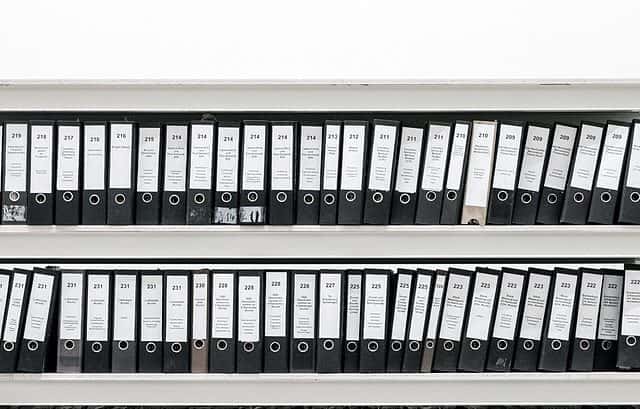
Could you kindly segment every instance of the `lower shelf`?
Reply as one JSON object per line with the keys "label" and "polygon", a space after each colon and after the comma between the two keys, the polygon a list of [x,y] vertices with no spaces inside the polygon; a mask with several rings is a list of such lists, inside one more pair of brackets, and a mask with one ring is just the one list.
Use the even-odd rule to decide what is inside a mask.
{"label": "lower shelf", "polygon": [[16,374],[0,376],[0,405],[156,405],[160,406],[233,405],[269,406],[274,405],[365,405],[388,406],[423,405],[555,405],[640,404],[640,373],[559,373],[495,374],[474,374],[266,374],[252,375],[236,374],[230,375],[208,374],[43,374]]}

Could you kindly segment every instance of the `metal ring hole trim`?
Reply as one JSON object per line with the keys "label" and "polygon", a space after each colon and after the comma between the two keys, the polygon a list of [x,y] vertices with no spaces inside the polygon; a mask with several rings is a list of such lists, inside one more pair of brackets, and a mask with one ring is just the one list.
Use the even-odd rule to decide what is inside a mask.
{"label": "metal ring hole trim", "polygon": [[612,349],[613,343],[609,340],[603,340],[601,343],[601,347],[603,351],[608,351]]}
{"label": "metal ring hole trim", "polygon": [[100,353],[102,350],[102,344],[98,342],[93,342],[91,345],[91,350],[95,353]]}
{"label": "metal ring hole trim", "polygon": [[507,341],[503,339],[499,339],[496,344],[497,349],[501,351],[505,351],[506,350],[508,346],[508,342]]}
{"label": "metal ring hole trim", "polygon": [[309,193],[308,193],[303,196],[303,201],[306,205],[310,205],[314,203],[315,200],[313,195]]}
{"label": "metal ring hole trim", "polygon": [[148,204],[152,202],[153,197],[151,193],[150,192],[146,192],[144,193],[143,193],[141,198],[143,203]]}
{"label": "metal ring hole trim", "polygon": [[532,196],[530,193],[526,192],[521,195],[521,202],[525,204],[528,204],[532,202]]}
{"label": "metal ring hole trim", "polygon": [[[20,193],[15,191],[11,191],[9,194],[9,200],[13,202],[17,202],[20,198]],[[65,193],[66,195],[66,192]]]}
{"label": "metal ring hole trim", "polygon": [[408,343],[408,348],[411,352],[415,352],[419,351],[420,347],[420,343],[421,342],[413,340]]}
{"label": "metal ring hole trim", "polygon": [[180,197],[176,194],[171,194],[168,199],[169,203],[173,206],[175,206],[179,204],[180,202]]}
{"label": "metal ring hole trim", "polygon": [[452,190],[448,190],[446,195],[447,199],[451,201],[453,201],[457,199],[457,195],[458,195],[457,191]]}
{"label": "metal ring hole trim", "polygon": [[435,192],[433,191],[428,191],[427,193],[426,191],[425,197],[427,201],[431,202],[435,201],[435,200],[437,196]]}
{"label": "metal ring hole trim", "polygon": [[124,194],[120,193],[119,193],[115,195],[114,200],[116,204],[121,205],[125,203],[126,201],[126,197]]}
{"label": "metal ring hole trim", "polygon": [[182,346],[180,343],[176,342],[172,343],[170,348],[172,352],[176,353],[180,353],[182,350]]}
{"label": "metal ring hole trim", "polygon": [[533,341],[529,339],[525,339],[523,343],[523,348],[527,351],[531,351],[533,350],[535,345]]}
{"label": "metal ring hole trim", "polygon": [[582,203],[584,199],[584,194],[580,192],[576,192],[573,197],[574,202],[578,203]]}
{"label": "metal ring hole trim", "polygon": [[247,194],[247,198],[249,202],[256,202],[258,199],[258,193],[254,191],[252,191]]}
{"label": "metal ring hole trim", "polygon": [[635,191],[633,192],[631,192],[630,197],[629,195],[631,201],[634,203],[636,203],[640,202],[640,193]]}
{"label": "metal ring hole trim", "polygon": [[37,341],[33,340],[29,340],[27,343],[27,347],[29,351],[37,351],[39,347],[39,345]]}
{"label": "metal ring hole trim", "polygon": [[546,199],[549,204],[553,204],[557,203],[558,199],[558,198],[557,194],[553,193],[549,193]]}
{"label": "metal ring hole trim", "polygon": [[278,192],[276,195],[276,199],[279,203],[283,203],[286,202],[288,196],[286,192]]}
{"label": "metal ring hole trim", "polygon": [[194,196],[194,203],[198,204],[199,205],[203,204],[205,201],[205,195],[202,193],[196,193]]}
{"label": "metal ring hole trim", "polygon": [[3,347],[3,348],[6,352],[10,352],[13,351],[15,347],[15,343],[7,341],[8,342],[4,342]]}
{"label": "metal ring hole trim", "polygon": [[348,341],[346,345],[346,348],[348,352],[353,352],[357,351],[358,347],[358,345],[356,341]]}
{"label": "metal ring hole trim", "polygon": [[219,351],[223,351],[227,350],[228,346],[228,342],[225,340],[218,340],[216,343],[216,347]]}
{"label": "metal ring hole trim", "polygon": [[148,353],[154,353],[157,349],[157,345],[153,342],[147,342],[145,346],[145,351]]}
{"label": "metal ring hole trim", "polygon": [[273,353],[278,353],[281,349],[281,345],[279,342],[275,341],[274,341],[269,344],[269,350]]}
{"label": "metal ring hole trim", "polygon": [[426,341],[425,346],[427,349],[431,349],[434,348],[435,345],[434,340],[429,339],[429,340]]}
{"label": "metal ring hole trim", "polygon": [[126,341],[122,340],[118,342],[118,347],[121,351],[125,351],[128,349],[129,345],[128,341]]}
{"label": "metal ring hole trim", "polygon": [[232,199],[232,194],[229,192],[223,192],[221,195],[221,199],[223,203],[229,203]]}
{"label": "metal ring hole trim", "polygon": [[603,203],[607,203],[611,201],[612,197],[611,193],[606,191],[601,193],[600,198]]}
{"label": "metal ring hole trim", "polygon": [[378,343],[375,341],[369,341],[367,345],[367,348],[369,352],[374,353],[378,351],[379,347]]}
{"label": "metal ring hole trim", "polygon": [[74,349],[75,347],[75,341],[71,340],[66,340],[64,343],[64,349],[68,351],[70,351]]}
{"label": "metal ring hole trim", "polygon": [[35,195],[35,202],[38,204],[44,204],[46,201],[46,195],[42,193],[39,193]]}
{"label": "metal ring hole trim", "polygon": [[551,348],[555,351],[557,351],[561,349],[562,344],[560,340],[554,339],[552,339],[550,344]]}
{"label": "metal ring hole trim", "polygon": [[335,202],[335,198],[334,194],[328,193],[330,194],[325,194],[323,200],[325,204],[329,205],[333,205]]}
{"label": "metal ring hole trim", "polygon": [[454,345],[453,341],[449,340],[445,340],[443,344],[443,347],[445,351],[449,352],[453,350],[454,349]]}
{"label": "metal ring hole trim", "polygon": [[401,350],[402,348],[402,342],[397,340],[393,340],[391,344],[391,347],[392,351],[397,352]]}
{"label": "metal ring hole trim", "polygon": [[499,192],[498,190],[497,196],[498,200],[503,202],[507,200],[508,196],[508,194],[506,191],[502,190],[500,190]]}
{"label": "metal ring hole trim", "polygon": [[309,351],[309,344],[305,341],[301,342],[300,341],[297,345],[297,350],[301,353],[305,353]]}
{"label": "metal ring hole trim", "polygon": [[410,202],[411,198],[410,194],[406,193],[402,193],[399,198],[400,203],[404,205],[408,204]]}
{"label": "metal ring hole trim", "polygon": [[591,343],[589,340],[583,339],[579,341],[579,346],[582,351],[587,351],[590,349]]}
{"label": "metal ring hole trim", "polygon": [[470,342],[469,347],[470,345],[471,350],[476,351],[477,351],[480,349],[481,345],[480,341],[475,339],[472,339]]}
{"label": "metal ring hole trim", "polygon": [[193,345],[196,350],[202,350],[205,346],[205,341],[201,339],[197,339],[193,341]]}
{"label": "metal ring hole trim", "polygon": [[372,196],[372,200],[377,204],[382,203],[382,202],[384,198],[383,194],[380,192],[374,192]]}
{"label": "metal ring hole trim", "polygon": [[329,339],[323,341],[323,348],[327,351],[331,351],[333,350],[335,346],[335,342],[333,340]]}
{"label": "metal ring hole trim", "polygon": [[74,195],[73,192],[67,191],[65,191],[62,196],[64,201],[66,202],[70,202],[74,199]]}
{"label": "metal ring hole trim", "polygon": [[352,202],[356,200],[356,193],[352,191],[347,191],[345,195],[345,199],[349,202]]}
{"label": "metal ring hole trim", "polygon": [[255,346],[254,343],[250,342],[247,342],[243,344],[243,350],[248,353],[250,353],[254,351],[255,350]]}
{"label": "metal ring hole trim", "polygon": [[628,336],[625,338],[625,342],[627,346],[632,347],[636,345],[637,343],[637,338],[634,336]]}
{"label": "metal ring hole trim", "polygon": [[99,195],[97,194],[91,194],[89,197],[89,204],[95,206],[99,204],[101,200]]}

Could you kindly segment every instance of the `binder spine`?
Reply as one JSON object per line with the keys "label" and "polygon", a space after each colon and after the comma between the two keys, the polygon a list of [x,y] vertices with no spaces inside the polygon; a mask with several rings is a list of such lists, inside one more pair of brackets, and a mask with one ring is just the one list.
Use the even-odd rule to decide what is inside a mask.
{"label": "binder spine", "polygon": [[190,309],[191,291],[190,274],[183,271],[166,271],[164,279],[165,301],[165,315],[163,356],[164,358],[163,369],[165,373],[185,373],[190,372],[190,354],[189,341],[191,337],[191,328]]}
{"label": "binder spine", "polygon": [[297,157],[299,162],[298,171],[298,185],[295,199],[296,207],[296,224],[307,225],[314,225],[319,224],[320,210],[320,197],[322,170],[322,162],[323,128],[321,124],[305,124],[303,123],[300,128],[300,133],[298,153]]}
{"label": "binder spine", "polygon": [[364,283],[362,314],[362,323],[360,353],[360,372],[366,373],[377,372],[385,372],[386,368],[386,364],[388,333],[388,318],[390,301],[389,296],[390,276],[391,272],[388,270],[365,270],[363,275]]}
{"label": "binder spine", "polygon": [[107,224],[112,225],[130,225],[134,223],[134,194],[135,166],[134,161],[135,155],[136,125],[132,122],[123,121],[110,123],[110,135],[109,142],[110,146],[109,159],[109,179],[107,217]]}
{"label": "binder spine", "polygon": [[454,127],[451,145],[451,152],[448,164],[446,182],[441,215],[440,220],[440,224],[447,225],[454,225],[460,223],[463,204],[463,188],[467,173],[467,167],[472,128],[472,123],[463,121],[456,121]]}
{"label": "binder spine", "polygon": [[338,224],[343,225],[355,225],[362,224],[365,198],[363,196],[363,191],[365,178],[367,153],[369,137],[369,126],[368,122],[360,121],[345,121],[343,127],[344,140],[342,146],[341,165],[340,188],[338,202]]}
{"label": "binder spine", "polygon": [[30,142],[29,157],[30,169],[29,191],[27,203],[27,224],[34,225],[50,225],[54,223],[54,198],[53,191],[54,169],[54,148],[55,144],[54,131],[54,123],[51,121],[31,121],[29,134]]}
{"label": "binder spine", "polygon": [[2,201],[2,224],[26,224],[27,220],[27,196],[29,189],[28,185],[29,163],[29,128],[27,123],[5,123],[5,135],[3,154],[4,158]]}
{"label": "binder spine", "polygon": [[392,320],[389,335],[389,345],[387,346],[386,369],[387,372],[401,372],[403,359],[407,348],[407,330],[409,319],[410,303],[414,296],[415,288],[415,272],[410,270],[399,269],[394,278],[394,295],[392,303]]}
{"label": "binder spine", "polygon": [[405,352],[402,361],[402,372],[419,372],[421,360],[423,354],[424,342],[426,333],[430,302],[433,290],[432,279],[436,272],[433,271],[418,269],[415,278],[415,289],[412,297],[406,338],[407,342]]}
{"label": "binder spine", "polygon": [[349,270],[346,274],[345,305],[344,313],[345,331],[344,348],[343,371],[347,373],[359,372],[360,364],[360,351],[361,329],[362,309],[363,287],[363,275],[361,271]]}
{"label": "binder spine", "polygon": [[292,273],[292,287],[291,330],[290,366],[290,372],[314,372],[316,368],[316,352],[317,326],[316,322],[317,316],[317,276],[316,272],[306,271],[301,271]]}
{"label": "binder spine", "polygon": [[263,334],[264,326],[262,306],[264,297],[263,280],[263,273],[256,271],[240,271],[238,274],[238,292],[237,325],[238,331],[236,353],[236,362],[237,372],[242,373],[258,373],[263,371]]}
{"label": "binder spine", "polygon": [[239,184],[240,155],[242,151],[241,140],[241,124],[220,123],[218,127],[218,141],[216,161],[216,180],[214,196],[214,201],[215,205],[213,217],[214,224],[238,224]]}
{"label": "binder spine", "polygon": [[58,319],[58,324],[57,363],[56,368],[58,373],[82,373],[83,337],[82,339],[83,317],[83,310],[85,307],[85,301],[84,297],[85,289],[85,281],[84,272],[80,271],[63,271],[60,275],[60,299]]}
{"label": "binder spine", "polygon": [[337,224],[338,210],[338,190],[340,179],[343,137],[342,136],[342,121],[325,121],[323,132],[322,155],[322,168],[320,198],[320,205],[319,224],[324,225],[333,225]]}
{"label": "binder spine", "polygon": [[213,271],[211,280],[212,284],[211,305],[211,336],[209,348],[210,352],[209,359],[209,372],[216,373],[231,373],[235,372],[236,364],[236,345],[237,339],[236,320],[237,280],[235,271]]}
{"label": "binder spine", "polygon": [[161,224],[168,225],[184,225],[186,222],[186,200],[187,158],[189,149],[188,138],[188,126],[181,124],[166,124],[165,129],[164,175],[162,196],[161,219]]}
{"label": "binder spine", "polygon": [[264,372],[277,373],[281,373],[288,372],[290,367],[289,339],[290,335],[290,315],[291,285],[288,271],[265,271],[265,278],[264,301]]}
{"label": "binder spine", "polygon": [[191,372],[196,373],[205,373],[209,372],[208,368],[209,358],[209,346],[208,339],[210,318],[209,313],[209,296],[210,292],[209,285],[209,274],[208,270],[203,270],[192,273],[192,291],[191,314],[192,331],[191,342]]}
{"label": "binder spine", "polygon": [[165,306],[164,297],[164,278],[163,274],[157,271],[144,271],[140,273],[140,304],[139,325],[138,362],[138,372],[149,373],[159,373],[163,371],[163,350]]}
{"label": "binder spine", "polygon": [[403,126],[400,132],[400,140],[394,189],[392,194],[391,217],[390,223],[396,225],[409,225],[414,223],[415,219],[418,197],[418,186],[420,171],[420,165],[422,164],[424,147],[424,129],[419,127]]}
{"label": "binder spine", "polygon": [[214,154],[216,150],[215,122],[200,121],[191,123],[189,138],[189,156],[188,160],[189,178],[189,187],[187,193],[187,197],[186,224],[203,224],[207,225],[212,224],[213,198],[214,162]]}
{"label": "binder spine", "polygon": [[292,225],[295,221],[295,204],[294,187],[296,184],[296,167],[297,161],[296,157],[298,133],[297,132],[297,124],[293,122],[272,122],[270,136],[270,179],[269,200],[268,204],[269,212],[268,216],[269,224],[276,225]]}
{"label": "binder spine", "polygon": [[420,365],[420,372],[432,372],[436,344],[439,331],[444,294],[447,283],[447,272],[443,270],[438,270],[435,276],[433,294],[429,308],[429,318],[427,324],[427,330],[425,336],[424,349]]}
{"label": "binder spine", "polygon": [[105,271],[88,271],[87,276],[87,283],[85,289],[85,297],[86,303],[84,319],[83,372],[96,373],[111,372],[111,353],[110,342],[112,323],[111,305],[113,292],[111,274]]}
{"label": "binder spine", "polygon": [[132,373],[137,371],[137,351],[138,347],[136,339],[137,334],[138,300],[139,295],[138,284],[138,276],[137,272],[124,271],[118,271],[114,276],[113,323],[111,340],[111,355],[112,359],[111,368],[113,373]]}
{"label": "binder spine", "polygon": [[267,217],[267,206],[268,176],[269,163],[268,159],[269,145],[268,124],[263,121],[245,121],[243,131],[241,165],[242,173],[239,209],[239,224],[265,224]]}
{"label": "binder spine", "polygon": [[615,270],[603,270],[604,275],[603,280],[602,296],[600,302],[600,309],[598,321],[597,338],[595,345],[594,370],[615,370],[618,351],[618,342],[620,321],[621,303],[623,291],[624,277],[623,271]]}
{"label": "binder spine", "polygon": [[160,177],[162,173],[162,152],[164,152],[164,147],[162,129],[159,124],[147,124],[145,125],[140,125],[137,140],[136,184],[135,219],[135,223],[141,225],[155,225],[160,223],[161,204]]}
{"label": "binder spine", "polygon": [[344,346],[343,339],[344,335],[342,313],[344,306],[344,301],[346,294],[345,288],[344,275],[342,271],[336,271],[326,270],[320,272],[318,286],[318,326],[316,371],[320,373],[333,373],[342,372],[343,356],[343,350]]}
{"label": "binder spine", "polygon": [[635,265],[625,265],[621,318],[620,323],[620,331],[618,339],[618,350],[616,368],[624,370],[632,370],[640,368],[640,357],[638,340],[640,336],[640,329],[636,315],[640,293],[640,270]]}
{"label": "binder spine", "polygon": [[583,371],[590,372],[594,370],[594,365],[598,319],[603,281],[603,275],[599,270],[583,269],[581,272],[581,280],[580,289],[577,301],[577,313],[573,337],[571,341],[569,370],[574,371]]}
{"label": "binder spine", "polygon": [[107,184],[108,144],[107,124],[98,122],[85,122],[83,128],[82,171],[83,187],[81,197],[81,221],[83,225],[105,225],[107,217],[107,201],[106,188]]}

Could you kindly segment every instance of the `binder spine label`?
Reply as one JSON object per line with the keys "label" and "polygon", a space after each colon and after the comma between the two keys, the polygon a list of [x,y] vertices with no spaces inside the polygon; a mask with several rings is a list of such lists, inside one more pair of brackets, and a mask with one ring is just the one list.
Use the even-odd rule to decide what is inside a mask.
{"label": "binder spine label", "polygon": [[[63,190],[78,191],[79,182],[79,166],[80,128],[77,126],[60,126],[58,129],[58,152],[57,190]],[[9,147],[6,152],[9,153]],[[6,188],[9,189],[8,183]]]}
{"label": "binder spine label", "polygon": [[342,282],[340,273],[321,273],[320,278],[319,298],[318,331],[320,339],[336,339],[340,338],[340,331],[342,323],[341,316],[341,306]]}
{"label": "binder spine label", "polygon": [[217,157],[216,164],[217,168],[216,177],[216,191],[221,192],[238,192],[238,174],[240,127],[218,127],[218,138]]}
{"label": "binder spine label", "polygon": [[469,157],[466,190],[464,198],[465,205],[472,206],[486,207],[489,193],[488,189],[492,168],[492,159],[494,146],[495,132],[495,123],[475,122],[474,124]]}
{"label": "binder spine label", "polygon": [[582,273],[581,286],[575,333],[575,338],[588,339],[595,339],[597,330],[598,314],[601,296],[603,278],[602,274]]}
{"label": "binder spine label", "polygon": [[397,130],[395,126],[382,125],[376,124],[374,130],[373,143],[371,161],[369,185],[369,190],[374,190],[389,191],[391,187],[391,182]]}
{"label": "binder spine label", "polygon": [[527,135],[523,154],[522,165],[519,179],[518,188],[526,190],[538,192],[540,187],[548,143],[550,135],[550,129],[536,126],[528,126]]}
{"label": "binder spine label", "polygon": [[49,311],[53,294],[54,277],[51,274],[33,274],[33,280],[26,317],[23,338],[30,340],[35,340],[40,342],[44,342],[48,323]]}
{"label": "binder spine label", "polygon": [[569,340],[575,295],[575,291],[577,283],[577,276],[568,274],[558,273],[556,279],[553,298],[551,304],[551,311],[549,319],[549,323],[548,338],[553,339],[559,339],[565,341]]}
{"label": "binder spine label", "polygon": [[418,274],[416,277],[416,286],[412,308],[411,321],[409,325],[409,330],[408,339],[412,341],[417,341],[422,342],[426,320],[431,282],[431,276],[424,274]]}
{"label": "binder spine label", "polygon": [[493,187],[497,189],[514,190],[517,170],[519,159],[522,134],[522,126],[503,124],[500,127],[500,131],[496,153],[495,165],[493,179]]}
{"label": "binder spine label", "polygon": [[272,337],[286,337],[287,298],[288,290],[287,272],[276,272],[270,271],[265,273],[265,330],[265,336]]}
{"label": "binder spine label", "polygon": [[620,311],[623,282],[623,276],[615,275],[604,275],[603,282],[602,296],[600,308],[597,339],[608,340],[618,340]]}
{"label": "binder spine label", "polygon": [[386,329],[387,295],[388,276],[381,274],[365,274],[365,281],[364,320],[363,335],[363,339],[384,340]]}
{"label": "binder spine label", "polygon": [[596,187],[613,190],[617,190],[618,188],[626,151],[627,142],[629,133],[629,127],[620,125],[608,124],[607,130],[601,156],[597,179],[596,180]]}
{"label": "binder spine label", "polygon": [[243,342],[258,342],[260,339],[260,278],[256,276],[240,276],[238,280],[238,341]]}
{"label": "binder spine label", "polygon": [[118,341],[134,341],[136,333],[136,296],[137,292],[136,283],[136,276],[132,275],[116,274],[114,282],[114,321],[113,340]]}
{"label": "binder spine label", "polygon": [[628,173],[626,181],[626,185],[632,188],[640,189],[640,123],[634,123],[633,137],[630,149],[631,149],[630,154],[628,160]]}
{"label": "binder spine label", "polygon": [[602,137],[603,130],[599,127],[584,124],[582,127],[578,146],[576,150],[576,155],[574,163],[574,168],[570,184],[571,186],[585,190],[591,190],[599,153]]}
{"label": "binder spine label", "polygon": [[43,193],[48,194],[52,193],[53,162],[52,159],[53,137],[53,126],[49,125],[34,125],[31,130],[31,146],[30,154],[31,158],[30,175],[30,180],[29,189],[31,193]]}
{"label": "binder spine label", "polygon": [[186,168],[187,136],[187,126],[172,126],[170,125],[166,127],[166,141],[165,162],[164,185],[164,190],[172,192],[184,192],[186,187]]}
{"label": "binder spine label", "polygon": [[440,331],[440,338],[456,341],[460,341],[468,294],[468,290],[470,283],[470,276],[455,274],[450,274],[444,303]]}
{"label": "binder spine label", "polygon": [[446,276],[441,274],[436,275],[436,279],[430,310],[429,319],[427,327],[427,332],[426,339],[436,339],[437,335],[437,330],[439,322],[440,315],[440,311],[442,307],[442,302],[445,288]]}
{"label": "binder spine label", "polygon": [[422,186],[422,190],[441,192],[444,182],[444,173],[448,156],[450,130],[450,126],[431,124],[429,128],[427,139],[427,148],[424,160],[424,164]]}
{"label": "binder spine label", "polygon": [[163,311],[163,279],[161,275],[153,275],[141,274],[141,342],[162,342]]}
{"label": "binder spine label", "polygon": [[106,145],[106,125],[86,125],[84,129],[83,173],[83,185],[85,190],[105,190],[105,165],[106,157],[105,153]]}
{"label": "binder spine label", "polygon": [[447,175],[447,189],[452,190],[459,190],[462,183],[462,176],[465,164],[465,158],[469,133],[469,124],[457,123],[455,125]]}
{"label": "binder spine label", "polygon": [[397,278],[397,284],[395,302],[392,327],[391,339],[396,340],[404,340],[409,309],[411,290],[412,276],[408,274],[399,274]]}
{"label": "binder spine label", "polygon": [[398,161],[398,165],[395,189],[399,192],[412,194],[416,192],[418,183],[419,169],[423,139],[423,129],[419,128],[406,127],[402,127],[401,132],[401,140]]}
{"label": "binder spine label", "polygon": [[160,127],[144,127],[140,129],[138,153],[137,188],[137,192],[149,192],[154,193],[158,192],[159,186],[160,140]]}
{"label": "binder spine label", "polygon": [[365,132],[365,126],[359,125],[344,125],[344,136],[342,162],[341,175],[341,190],[362,190],[363,168],[364,159],[365,141],[366,137]]}
{"label": "binder spine label", "polygon": [[7,298],[9,293],[9,285],[10,275],[0,275],[0,332],[4,325],[4,321],[5,317],[6,309]]}
{"label": "binder spine label", "polygon": [[188,328],[187,324],[188,318],[188,276],[184,275],[168,275],[166,278],[166,294],[167,292],[166,307],[165,338],[165,342],[188,342]]}
{"label": "binder spine label", "polygon": [[523,313],[521,324],[520,335],[521,338],[530,339],[540,341],[541,337],[550,284],[550,276],[541,274],[529,273],[529,280]]}
{"label": "binder spine label", "polygon": [[109,184],[110,188],[117,189],[131,189],[132,162],[131,164],[133,138],[133,124],[126,123],[122,124],[112,123],[110,129],[110,161]]}
{"label": "binder spine label", "polygon": [[192,338],[196,340],[203,339],[207,339],[207,323],[208,318],[207,314],[209,289],[208,286],[208,273],[192,274],[193,297],[192,295]]}
{"label": "binder spine label", "polygon": [[18,334],[20,327],[21,310],[24,302],[27,278],[26,274],[18,273],[14,273],[7,312],[3,336],[3,341],[15,343],[17,340]]}
{"label": "binder spine label", "polygon": [[348,341],[356,341],[360,339],[361,300],[362,294],[362,279],[361,275],[348,275],[347,302],[346,325],[346,334],[345,339]]}
{"label": "binder spine label", "polygon": [[213,273],[212,286],[212,311],[211,315],[212,323],[211,327],[212,333],[212,338],[218,338],[229,339],[233,338],[234,328],[234,319],[235,303],[234,296],[235,292],[234,283],[234,273]]}
{"label": "binder spine label", "polygon": [[315,312],[316,276],[313,274],[294,274],[294,284],[293,325],[293,338],[298,339],[313,339],[315,336]]}
{"label": "binder spine label", "polygon": [[640,270],[626,270],[624,278],[624,286],[623,307],[621,325],[621,335],[626,336],[640,336]]}
{"label": "binder spine label", "polygon": [[265,186],[264,179],[264,173],[266,149],[266,127],[263,125],[245,125],[244,130],[243,162],[242,169],[243,176],[242,181],[242,190],[264,190]]}
{"label": "binder spine label", "polygon": [[87,286],[86,341],[108,341],[108,329],[110,300],[109,275],[88,275],[87,282]]}
{"label": "binder spine label", "polygon": [[327,190],[337,190],[338,186],[338,174],[340,153],[341,125],[327,125],[325,130],[324,149],[323,187]]}
{"label": "binder spine label", "polygon": [[468,320],[467,337],[485,341],[488,339],[489,329],[491,323],[494,301],[497,287],[498,279],[497,275],[477,272],[476,275]]}
{"label": "binder spine label", "polygon": [[271,190],[280,190],[291,191],[293,188],[293,159],[294,155],[293,146],[293,125],[286,125],[282,126],[276,125],[272,127],[272,142],[271,147],[272,151],[271,162]]}
{"label": "binder spine label", "polygon": [[211,190],[212,186],[212,173],[213,165],[212,161],[213,157],[214,124],[193,124],[191,127],[190,166],[189,173],[189,187],[193,189]]}
{"label": "binder spine label", "polygon": [[320,191],[322,138],[322,126],[301,126],[300,159],[299,189],[305,191]]}
{"label": "binder spine label", "polygon": [[66,340],[81,340],[83,304],[83,295],[84,291],[83,284],[83,273],[62,273],[61,278],[59,324],[59,338]]}
{"label": "binder spine label", "polygon": [[567,179],[571,162],[573,150],[577,133],[577,128],[563,125],[556,125],[554,135],[553,142],[550,151],[544,185],[546,187],[564,191],[566,186]]}
{"label": "binder spine label", "polygon": [[502,339],[513,340],[515,333],[518,318],[518,311],[522,295],[524,280],[524,276],[519,274],[514,274],[503,271],[500,292],[494,324],[493,337]]}
{"label": "binder spine label", "polygon": [[4,176],[5,191],[26,192],[27,149],[27,136],[28,128],[27,124],[5,124],[6,138],[6,146]]}

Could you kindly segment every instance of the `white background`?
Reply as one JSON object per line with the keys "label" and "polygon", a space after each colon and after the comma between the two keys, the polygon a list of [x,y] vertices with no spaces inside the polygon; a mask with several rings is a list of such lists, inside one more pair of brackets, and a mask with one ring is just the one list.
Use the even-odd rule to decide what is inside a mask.
{"label": "white background", "polygon": [[113,0],[101,2],[77,0],[39,1],[32,0],[3,1],[0,25],[0,81],[25,80],[80,80],[281,81],[325,82],[330,81],[409,82],[537,80],[549,82],[567,80],[640,80],[640,59],[637,52],[640,2],[634,1],[399,1],[330,0],[318,1],[282,0],[256,1],[153,1]]}

